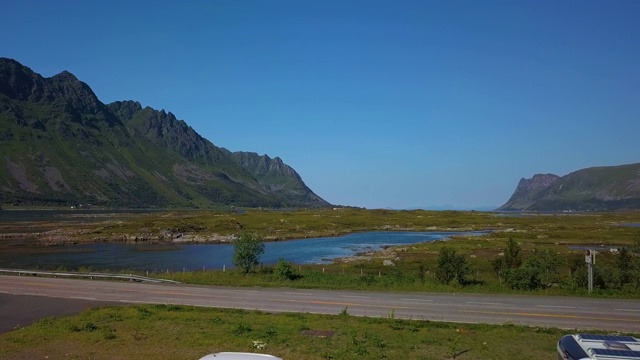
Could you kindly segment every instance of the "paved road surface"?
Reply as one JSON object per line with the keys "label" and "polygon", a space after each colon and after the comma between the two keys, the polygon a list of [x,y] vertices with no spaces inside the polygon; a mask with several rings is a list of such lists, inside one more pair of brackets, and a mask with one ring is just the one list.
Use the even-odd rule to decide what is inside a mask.
{"label": "paved road surface", "polygon": [[[145,303],[178,304],[198,306],[262,310],[270,312],[302,312],[328,314],[337,314],[346,308],[351,315],[385,317],[393,313],[395,317],[436,321],[501,324],[508,323],[547,327],[640,332],[640,300],[599,299],[563,297],[503,295],[407,293],[287,289],[277,288],[235,288],[180,285],[68,279],[1,275],[0,280],[0,293],[19,295],[41,296],[81,300],[126,303]],[[0,313],[0,320],[5,315]]]}
{"label": "paved road surface", "polygon": [[19,295],[0,294],[0,334],[27,326],[36,321],[45,317],[67,315],[72,314],[95,307],[105,305],[123,305],[120,303],[112,303],[97,301],[92,301],[75,299],[55,298],[39,296]]}

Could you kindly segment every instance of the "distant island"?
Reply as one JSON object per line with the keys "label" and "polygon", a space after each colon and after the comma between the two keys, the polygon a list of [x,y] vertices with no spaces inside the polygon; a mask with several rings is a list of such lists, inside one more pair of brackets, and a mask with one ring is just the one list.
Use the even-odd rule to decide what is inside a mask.
{"label": "distant island", "polygon": [[560,176],[553,174],[536,174],[530,179],[521,179],[510,199],[496,210],[506,211],[608,211],[640,209],[640,163],[614,166],[593,167],[579,170],[564,176]]}
{"label": "distant island", "polygon": [[295,207],[327,207],[332,206],[307,187],[298,173],[279,158],[248,152],[233,152],[216,146],[170,112],[146,107],[135,101],[118,101],[104,105],[89,87],[66,70],[50,78],[44,78],[13,59],[0,58],[0,204],[19,206],[163,208],[204,208],[232,206],[282,208]]}

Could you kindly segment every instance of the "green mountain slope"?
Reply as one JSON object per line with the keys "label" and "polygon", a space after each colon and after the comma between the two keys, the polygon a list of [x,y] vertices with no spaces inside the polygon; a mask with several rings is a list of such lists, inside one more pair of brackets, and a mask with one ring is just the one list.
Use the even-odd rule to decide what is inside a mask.
{"label": "green mountain slope", "polygon": [[[132,101],[117,102],[107,105],[100,102],[89,86],[65,71],[50,78],[44,78],[12,59],[0,58],[0,203],[10,204],[66,206],[80,204],[89,204],[114,207],[190,207],[203,208],[222,205],[280,207],[286,206],[301,207],[330,205],[320,198],[307,202],[307,196],[291,195],[301,189],[298,183],[304,184],[299,176],[282,173],[281,184],[295,184],[294,192],[276,191],[260,182],[250,171],[239,165],[228,151],[217,147],[169,112],[155,110]],[[311,195],[317,196],[304,186]]]}
{"label": "green mountain slope", "polygon": [[508,201],[497,210],[568,211],[605,211],[627,209],[640,209],[640,163],[616,166],[596,167],[579,170],[561,177],[552,174],[536,175],[531,179],[521,179],[514,193]]}

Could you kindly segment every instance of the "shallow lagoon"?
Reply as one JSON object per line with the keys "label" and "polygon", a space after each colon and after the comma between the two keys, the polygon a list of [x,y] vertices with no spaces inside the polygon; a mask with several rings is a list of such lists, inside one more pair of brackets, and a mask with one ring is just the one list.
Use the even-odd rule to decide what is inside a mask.
{"label": "shallow lagoon", "polygon": [[[63,267],[70,270],[81,268],[89,268],[102,271],[109,270],[115,271],[127,269],[141,271],[190,271],[206,269],[219,269],[232,267],[233,244],[157,244],[149,245],[102,243],[96,244],[61,246],[50,248],[27,248],[20,251],[0,254],[0,268],[34,268],[51,270]],[[335,237],[283,241],[266,243],[265,253],[261,257],[262,264],[272,264],[277,262],[279,258],[298,264],[314,264],[329,263],[337,258],[353,256],[359,253],[379,250],[385,247],[412,244],[444,239],[457,235],[483,235],[484,231],[474,232],[372,232],[358,233]]]}

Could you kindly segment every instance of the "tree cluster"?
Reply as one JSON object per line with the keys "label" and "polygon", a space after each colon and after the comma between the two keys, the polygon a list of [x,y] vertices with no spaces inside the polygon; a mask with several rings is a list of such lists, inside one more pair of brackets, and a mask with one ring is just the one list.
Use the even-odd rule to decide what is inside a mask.
{"label": "tree cluster", "polygon": [[509,239],[503,253],[504,255],[491,261],[492,268],[502,283],[513,289],[530,290],[545,288],[557,283],[559,280],[559,271],[564,261],[556,251],[547,249],[535,252],[533,255],[523,260],[521,246],[513,239]]}
{"label": "tree cluster", "polygon": [[[622,247],[618,250],[615,261],[609,264],[596,262],[594,266],[594,288],[604,290],[636,290],[640,289],[640,238],[635,241],[633,245],[626,247]],[[571,274],[571,285],[578,288],[586,288],[588,281],[586,267],[583,256],[578,256],[569,260],[569,267]]]}

